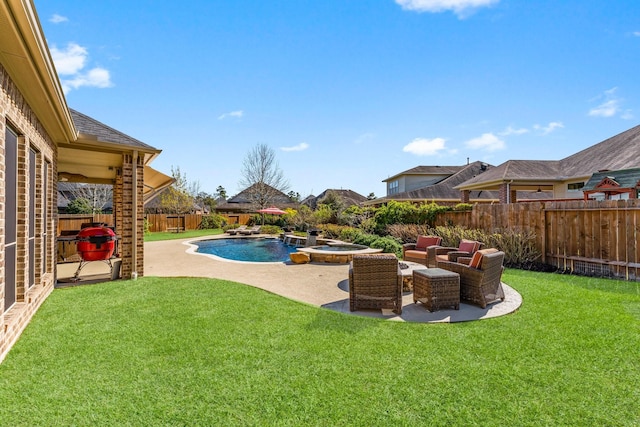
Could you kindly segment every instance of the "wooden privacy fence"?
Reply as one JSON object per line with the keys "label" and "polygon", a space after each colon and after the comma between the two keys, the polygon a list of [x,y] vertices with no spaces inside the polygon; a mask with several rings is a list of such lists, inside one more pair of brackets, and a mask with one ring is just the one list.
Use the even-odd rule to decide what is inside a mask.
{"label": "wooden privacy fence", "polygon": [[485,205],[476,205],[471,212],[446,212],[440,215],[436,221],[436,225],[458,225],[490,232],[508,229],[534,232],[536,237],[536,246],[542,255],[541,261],[559,268],[584,274],[621,277],[631,280],[637,279],[640,266],[640,200],[547,202]]}
{"label": "wooden privacy fence", "polygon": [[[180,231],[199,229],[203,215],[199,214],[186,214],[182,215],[170,214],[146,214],[145,217],[148,222],[150,232]],[[114,226],[113,214],[60,214],[58,218],[58,235],[63,234],[66,232],[79,231],[83,224],[98,222],[104,223],[108,226]],[[222,214],[227,220],[228,224],[245,224],[250,220],[251,214]]]}

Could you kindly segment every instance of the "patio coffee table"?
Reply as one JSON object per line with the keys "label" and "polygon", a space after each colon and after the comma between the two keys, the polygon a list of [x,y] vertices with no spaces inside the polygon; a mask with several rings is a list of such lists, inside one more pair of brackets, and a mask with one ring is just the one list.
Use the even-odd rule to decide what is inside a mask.
{"label": "patio coffee table", "polygon": [[446,307],[452,307],[457,310],[459,309],[460,299],[460,277],[458,273],[453,272],[439,268],[430,268],[425,270],[415,270],[413,274],[414,296],[413,294],[414,303],[421,301],[430,312]]}
{"label": "patio coffee table", "polygon": [[403,285],[403,292],[412,292],[414,287],[413,282],[414,284],[413,272],[419,270],[425,270],[428,268],[424,265],[419,263],[407,261],[401,261],[399,262],[402,275]]}

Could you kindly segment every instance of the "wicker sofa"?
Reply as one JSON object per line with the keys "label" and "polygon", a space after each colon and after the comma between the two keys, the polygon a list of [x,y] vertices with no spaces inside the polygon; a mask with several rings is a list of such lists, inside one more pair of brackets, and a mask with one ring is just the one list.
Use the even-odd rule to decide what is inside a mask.
{"label": "wicker sofa", "polygon": [[395,254],[364,254],[362,255],[354,255],[349,267],[349,288],[350,310],[354,311],[361,308],[385,309],[391,309],[398,315],[402,313],[402,274]]}
{"label": "wicker sofa", "polygon": [[[434,246],[438,246],[442,243],[442,238],[438,236],[426,236],[422,235],[417,238],[416,243],[407,243],[402,246],[403,254],[403,260],[422,264],[429,267],[428,260],[428,248]],[[435,264],[430,266],[435,267]]]}
{"label": "wicker sofa", "polygon": [[501,283],[501,276],[504,269],[503,264],[505,253],[494,249],[480,250],[472,257],[461,257],[457,260],[461,262],[445,261],[438,262],[438,267],[460,274],[460,298],[478,305],[484,309],[488,303],[498,300],[504,301],[505,296]]}

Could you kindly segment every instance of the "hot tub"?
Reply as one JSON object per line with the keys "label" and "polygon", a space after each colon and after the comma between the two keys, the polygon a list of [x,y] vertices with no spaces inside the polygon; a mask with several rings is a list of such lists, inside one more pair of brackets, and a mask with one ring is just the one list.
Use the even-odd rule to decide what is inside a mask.
{"label": "hot tub", "polygon": [[327,243],[329,244],[318,246],[304,247],[298,248],[299,252],[309,253],[311,262],[340,263],[349,263],[352,259],[353,255],[358,254],[370,254],[382,252],[382,249],[376,249],[365,246],[346,243]]}

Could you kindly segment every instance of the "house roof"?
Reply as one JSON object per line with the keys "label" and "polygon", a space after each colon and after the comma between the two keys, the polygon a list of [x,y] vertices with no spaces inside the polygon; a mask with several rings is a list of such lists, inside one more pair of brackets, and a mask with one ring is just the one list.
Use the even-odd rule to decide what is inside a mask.
{"label": "house roof", "polygon": [[346,189],[327,189],[316,197],[311,196],[306,198],[300,203],[307,205],[313,209],[315,209],[320,201],[326,197],[327,193],[332,192],[339,196],[344,202],[346,207],[354,205],[359,205],[367,200],[367,198],[356,192],[352,190]]}
{"label": "house roof", "polygon": [[627,189],[636,188],[640,182],[640,168],[633,168],[631,169],[612,171],[605,171],[594,173],[582,189],[584,191],[596,190],[599,184],[603,183],[604,180],[609,180],[616,184],[618,188]]}
{"label": "house roof", "polygon": [[[232,197],[216,205],[216,210],[224,211],[225,210],[239,210],[237,209],[247,210],[252,209],[252,199],[250,195],[251,189],[253,185]],[[297,204],[292,201],[291,198],[282,192],[274,188],[269,186],[273,192],[273,195],[269,203],[273,204],[280,208],[284,208],[297,206]]]}
{"label": "house roof", "polygon": [[509,160],[486,173],[464,182],[457,186],[458,189],[480,189],[511,180],[518,181],[558,182],[574,178],[586,178],[596,171],[605,169],[616,170],[640,167],[640,159],[635,154],[640,152],[640,125],[630,129],[563,159],[554,161],[532,160]]}
{"label": "house roof", "polygon": [[386,179],[381,182],[386,182],[391,181],[401,176],[412,175],[451,175],[456,173],[463,169],[466,166],[418,166],[397,174]]}

